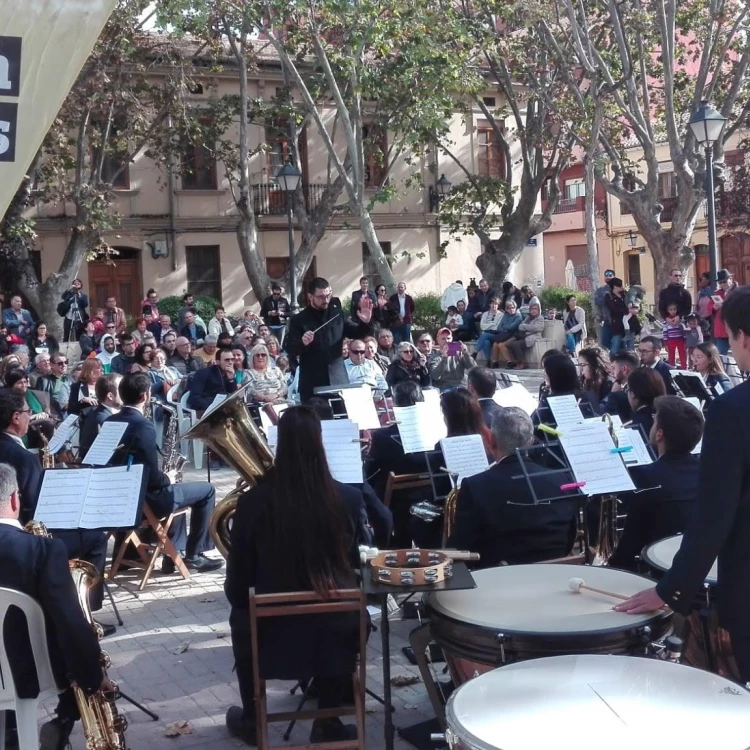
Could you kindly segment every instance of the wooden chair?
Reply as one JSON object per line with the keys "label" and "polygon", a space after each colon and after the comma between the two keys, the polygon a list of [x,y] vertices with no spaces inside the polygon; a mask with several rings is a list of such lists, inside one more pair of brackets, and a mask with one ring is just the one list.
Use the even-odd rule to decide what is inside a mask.
{"label": "wooden chair", "polygon": [[[252,645],[254,688],[256,702],[257,750],[269,750],[268,733],[268,724],[271,723],[342,717],[356,715],[357,736],[356,740],[318,743],[301,745],[274,746],[274,750],[291,750],[295,748],[328,748],[339,750],[350,748],[365,749],[365,699],[367,623],[364,596],[356,589],[330,591],[327,599],[322,599],[316,592],[299,592],[256,595],[250,598],[250,620]],[[354,706],[343,706],[339,708],[302,710],[267,713],[266,679],[260,677],[258,630],[258,620],[262,618],[354,612],[359,613],[359,655],[358,664],[353,674]]]}
{"label": "wooden chair", "polygon": [[[162,518],[158,518],[146,501],[143,507],[143,517],[140,527],[129,532],[119,549],[112,563],[108,578],[114,579],[121,567],[132,567],[142,569],[144,572],[138,587],[142,591],[152,576],[156,563],[164,554],[173,561],[176,568],[186,581],[191,578],[182,557],[168,536],[172,524],[177,517],[186,515],[191,511],[190,507],[181,508]],[[139,559],[125,559],[124,555],[131,544],[138,554]],[[144,541],[139,534],[144,535],[144,531],[150,530],[156,538],[155,542]]]}
{"label": "wooden chair", "polygon": [[401,490],[428,487],[432,487],[431,482],[428,474],[409,474],[397,475],[390,471],[387,481],[384,493],[383,503],[386,507],[390,507],[393,492]]}

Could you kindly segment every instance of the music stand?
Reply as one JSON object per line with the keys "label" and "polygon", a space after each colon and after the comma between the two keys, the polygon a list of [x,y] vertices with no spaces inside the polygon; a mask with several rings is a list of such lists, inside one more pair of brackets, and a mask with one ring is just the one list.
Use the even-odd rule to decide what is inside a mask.
{"label": "music stand", "polygon": [[699,374],[694,374],[689,375],[681,372],[670,373],[673,382],[683,396],[690,397],[696,397],[703,403],[710,403],[715,397]]}

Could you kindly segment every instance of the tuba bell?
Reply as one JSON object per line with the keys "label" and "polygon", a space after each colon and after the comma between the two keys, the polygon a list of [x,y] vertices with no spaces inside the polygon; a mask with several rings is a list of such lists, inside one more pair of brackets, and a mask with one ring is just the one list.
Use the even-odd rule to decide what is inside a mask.
{"label": "tuba bell", "polygon": [[248,386],[244,386],[202,417],[181,439],[203,440],[211,451],[235,469],[240,475],[237,485],[214,509],[210,522],[210,533],[217,548],[226,558],[230,547],[231,518],[234,514],[239,496],[258,481],[273,466],[274,456],[265,438],[253,419],[245,399]]}

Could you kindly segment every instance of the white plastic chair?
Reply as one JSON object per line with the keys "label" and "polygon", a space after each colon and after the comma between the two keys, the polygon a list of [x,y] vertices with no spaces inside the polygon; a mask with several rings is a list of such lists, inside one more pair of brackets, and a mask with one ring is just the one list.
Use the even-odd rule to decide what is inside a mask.
{"label": "white plastic chair", "polygon": [[[186,429],[180,429],[181,435],[199,421],[196,411],[187,407],[187,402],[189,395],[189,391],[184,393],[180,401],[180,408],[183,414],[188,416],[182,424],[186,424]],[[195,469],[200,470],[203,468],[203,457],[205,449],[205,444],[201,441],[193,440],[188,442],[192,451],[192,462]],[[182,454],[187,456],[187,453]]]}
{"label": "white plastic chair", "polygon": [[[5,750],[5,737],[6,711],[15,710],[20,750],[39,750],[39,733],[37,721],[37,710],[40,702],[64,691],[55,683],[48,652],[44,616],[40,605],[28,595],[6,588],[0,588],[0,676],[0,750]],[[15,606],[25,614],[40,691],[36,698],[28,699],[18,699],[2,634],[8,610],[11,606]]]}

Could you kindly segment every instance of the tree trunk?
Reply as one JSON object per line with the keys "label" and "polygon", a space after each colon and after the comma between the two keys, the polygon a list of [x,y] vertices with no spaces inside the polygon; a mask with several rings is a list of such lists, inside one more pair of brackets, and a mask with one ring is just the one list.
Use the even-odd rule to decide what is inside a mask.
{"label": "tree trunk", "polygon": [[498,240],[491,240],[482,238],[482,253],[476,258],[476,265],[479,269],[483,278],[487,281],[491,288],[499,292],[504,281],[508,279],[525,248],[528,240],[526,233],[516,231],[514,232],[504,232]]}
{"label": "tree trunk", "polygon": [[371,216],[366,207],[360,206],[360,227],[364,238],[368,246],[371,256],[375,262],[382,282],[386,287],[390,295],[396,292],[396,285],[391,268],[379,242]]}
{"label": "tree trunk", "polygon": [[598,285],[600,275],[597,240],[595,196],[595,167],[593,158],[587,158],[585,164],[585,204],[584,208],[588,265],[589,269],[589,276],[594,290]]}

